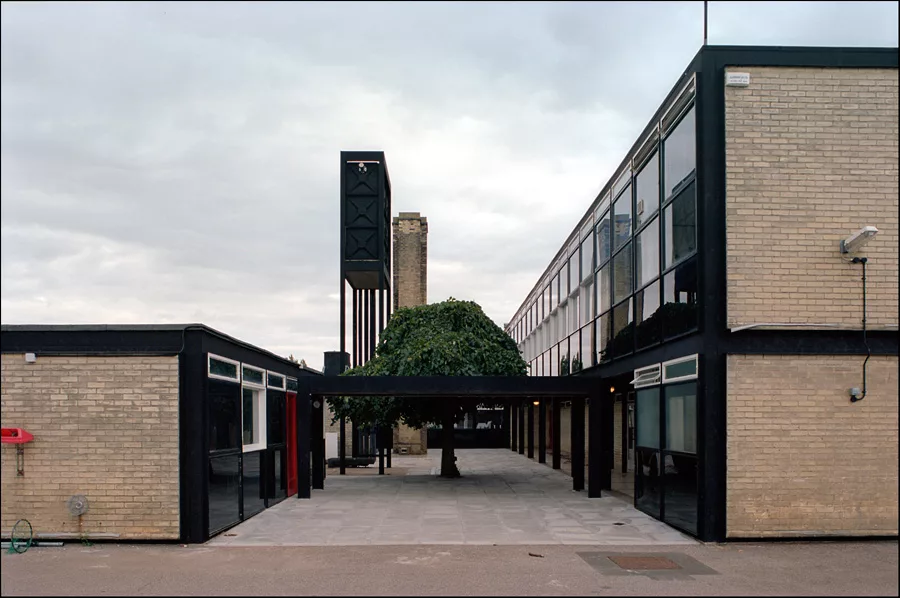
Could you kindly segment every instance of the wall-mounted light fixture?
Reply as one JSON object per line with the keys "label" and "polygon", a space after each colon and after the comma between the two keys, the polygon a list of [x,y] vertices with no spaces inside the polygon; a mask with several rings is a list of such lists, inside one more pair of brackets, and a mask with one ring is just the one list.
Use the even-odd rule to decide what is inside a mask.
{"label": "wall-mounted light fixture", "polygon": [[848,237],[840,241],[840,250],[842,254],[852,253],[858,250],[880,231],[874,226],[865,226]]}
{"label": "wall-mounted light fixture", "polygon": [[538,406],[540,403],[540,401],[538,400],[534,400],[533,403],[533,405]]}
{"label": "wall-mounted light fixture", "polygon": [[613,386],[611,386],[609,390],[610,393],[614,393],[615,391],[615,387]]}

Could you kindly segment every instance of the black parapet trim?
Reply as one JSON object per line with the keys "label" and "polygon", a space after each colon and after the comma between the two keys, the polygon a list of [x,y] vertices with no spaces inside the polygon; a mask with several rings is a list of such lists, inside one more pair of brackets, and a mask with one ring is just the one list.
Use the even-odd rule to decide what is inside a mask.
{"label": "black parapet trim", "polygon": [[482,396],[494,399],[518,399],[530,397],[588,397],[594,381],[586,377],[477,376],[427,376],[423,377],[401,376],[342,376],[338,377],[314,377],[310,379],[312,395],[331,396],[389,396],[402,395],[419,398],[442,397],[463,397]]}

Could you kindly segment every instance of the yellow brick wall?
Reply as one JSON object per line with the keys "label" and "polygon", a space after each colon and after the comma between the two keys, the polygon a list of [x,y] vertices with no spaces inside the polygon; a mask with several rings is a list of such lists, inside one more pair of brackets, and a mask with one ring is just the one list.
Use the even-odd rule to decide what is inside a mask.
{"label": "yellow brick wall", "polygon": [[83,531],[89,536],[125,539],[179,539],[178,357],[172,356],[86,357],[38,356],[36,363],[26,365],[23,354],[3,354],[0,366],[2,373],[2,427],[22,427],[36,438],[24,448],[24,477],[16,477],[15,445],[2,444],[2,535],[7,538],[17,518],[29,519],[36,535],[78,534],[78,519],[67,512],[66,501],[74,494],[86,495],[90,509],[83,517]]}
{"label": "yellow brick wall", "polygon": [[727,367],[727,536],[736,537],[831,535],[895,535],[898,531],[898,360],[897,356],[875,356],[868,361],[867,398],[853,405],[849,400],[848,388],[861,385],[863,356],[767,356],[729,355]]}
{"label": "yellow brick wall", "polygon": [[842,262],[838,249],[839,241],[866,225],[876,226],[880,232],[858,255],[868,256],[868,326],[898,325],[898,69],[741,67],[728,70],[751,73],[749,88],[725,87],[727,173],[726,178],[728,327],[755,323],[828,324],[861,329],[862,307],[861,266]]}

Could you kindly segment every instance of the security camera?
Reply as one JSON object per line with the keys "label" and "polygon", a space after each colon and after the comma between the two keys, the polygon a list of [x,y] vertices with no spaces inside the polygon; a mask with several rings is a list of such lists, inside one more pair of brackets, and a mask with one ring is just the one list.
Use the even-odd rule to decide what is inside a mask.
{"label": "security camera", "polygon": [[866,226],[861,229],[840,242],[840,251],[845,254],[857,251],[879,232],[875,226]]}

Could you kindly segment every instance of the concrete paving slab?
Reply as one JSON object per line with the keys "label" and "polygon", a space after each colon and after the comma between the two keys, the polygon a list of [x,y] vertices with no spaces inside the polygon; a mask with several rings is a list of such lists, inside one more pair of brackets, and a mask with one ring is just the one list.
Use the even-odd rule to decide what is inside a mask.
{"label": "concrete paving slab", "polygon": [[589,500],[586,491],[574,492],[568,474],[504,449],[465,449],[456,451],[462,478],[451,480],[439,478],[440,451],[433,450],[426,456],[393,456],[393,463],[403,475],[377,475],[377,467],[358,470],[352,475],[340,476],[336,470],[329,470],[324,490],[314,490],[312,500],[288,499],[209,541],[206,546],[348,546],[420,544],[425,545],[630,545],[639,546],[693,544],[697,541],[633,508],[631,504],[611,494]]}

